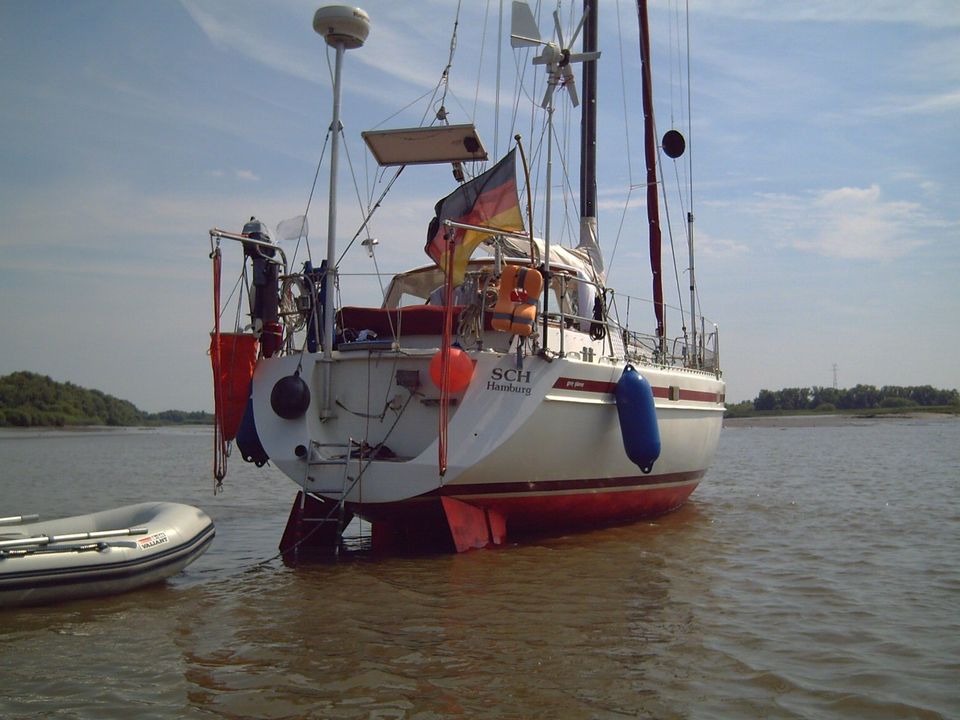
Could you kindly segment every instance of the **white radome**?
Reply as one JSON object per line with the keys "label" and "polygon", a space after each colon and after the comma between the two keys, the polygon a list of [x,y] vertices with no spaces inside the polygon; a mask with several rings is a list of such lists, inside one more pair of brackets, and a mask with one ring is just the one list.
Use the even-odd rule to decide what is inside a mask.
{"label": "white radome", "polygon": [[359,8],[347,6],[326,6],[318,9],[314,15],[313,27],[316,32],[324,37],[327,43],[334,47],[341,45],[345,49],[356,49],[363,45],[369,33],[370,25],[370,19],[367,13]]}

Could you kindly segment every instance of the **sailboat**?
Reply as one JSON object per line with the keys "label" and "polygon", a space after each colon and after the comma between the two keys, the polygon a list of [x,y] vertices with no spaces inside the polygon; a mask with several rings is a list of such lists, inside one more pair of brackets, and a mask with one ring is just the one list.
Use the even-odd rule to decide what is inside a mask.
{"label": "sailboat", "polygon": [[[434,219],[425,218],[427,262],[392,277],[382,298],[367,306],[337,306],[336,186],[339,132],[332,132],[327,258],[295,269],[263,223],[252,218],[241,232],[213,229],[210,236],[215,272],[215,323],[211,345],[217,411],[215,476],[221,481],[232,442],[246,461],[274,465],[300,487],[279,547],[289,557],[316,547],[338,547],[345,527],[356,518],[369,524],[374,549],[415,546],[459,551],[498,545],[533,534],[550,534],[658,516],[680,507],[705,477],[721,435],[725,388],[719,364],[718,331],[697,313],[692,287],[690,314],[675,337],[668,337],[659,266],[658,189],[645,0],[639,0],[654,318],[652,332],[629,327],[623,310],[630,299],[607,285],[596,220],[596,1],[587,0],[582,20],[565,42],[558,15],[551,39],[544,39],[526,2],[513,2],[511,46],[539,50],[532,63],[547,72],[547,90],[540,104],[550,125],[556,101],[565,91],[581,111],[581,242],[570,249],[550,240],[551,126],[547,131],[547,207],[542,235],[534,231],[531,212],[521,211],[517,165],[525,165],[520,143],[487,171],[466,179],[436,206]],[[444,162],[459,170],[488,156],[474,125],[439,125],[362,133],[373,157],[385,168]],[[370,18],[361,9],[337,6],[318,9],[313,27],[336,52],[331,129],[340,127],[340,87],[345,53],[362,47],[370,30]],[[219,274],[222,244],[240,243],[249,270],[249,324],[233,333],[220,330]],[[661,141],[665,153],[682,153],[683,138],[673,135]],[[582,99],[576,89],[574,65],[582,66]],[[571,50],[582,31],[582,52]]]}

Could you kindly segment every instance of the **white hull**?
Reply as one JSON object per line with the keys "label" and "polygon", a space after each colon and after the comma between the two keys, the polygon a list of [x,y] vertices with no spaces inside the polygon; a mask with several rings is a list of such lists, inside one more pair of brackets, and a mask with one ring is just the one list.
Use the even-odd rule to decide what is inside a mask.
{"label": "white hull", "polygon": [[[471,382],[449,409],[446,473],[439,474],[439,391],[430,378],[427,366],[439,347],[439,337],[418,337],[418,346],[334,351],[331,366],[331,413],[323,419],[325,369],[322,355],[308,353],[260,360],[253,379],[253,407],[257,433],[271,461],[309,494],[323,500],[330,511],[342,501],[349,512],[374,522],[388,526],[437,523],[446,527],[453,499],[486,513],[486,522],[503,525],[502,532],[490,532],[483,544],[496,543],[512,533],[581,527],[602,522],[630,520],[661,514],[682,504],[704,476],[717,446],[722,423],[724,384],[713,372],[633,362],[653,388],[662,449],[651,473],[645,475],[626,455],[613,392],[627,362],[603,356],[604,342],[591,340],[585,333],[565,330],[566,355],[549,359],[527,354],[518,370],[516,352],[495,345],[509,341],[503,334],[488,333],[488,349],[469,353],[476,364]],[[298,368],[310,391],[310,404],[302,416],[292,420],[279,418],[271,406],[271,392],[278,381]],[[389,460],[368,452],[361,459],[357,445],[389,448]],[[397,384],[398,370],[408,383],[413,372],[419,384],[414,391]],[[354,457],[346,459],[352,441]]]}
{"label": "white hull", "polygon": [[[116,594],[157,582],[178,573],[207,549],[215,534],[213,523],[203,511],[191,506],[173,503],[144,503],[86,515],[33,523],[0,526],[0,541],[8,543],[0,552],[0,608],[51,603],[80,598]],[[90,534],[89,538],[57,542],[56,537]],[[24,544],[27,540],[52,536],[55,541]],[[121,528],[137,531],[109,536],[110,532]]]}

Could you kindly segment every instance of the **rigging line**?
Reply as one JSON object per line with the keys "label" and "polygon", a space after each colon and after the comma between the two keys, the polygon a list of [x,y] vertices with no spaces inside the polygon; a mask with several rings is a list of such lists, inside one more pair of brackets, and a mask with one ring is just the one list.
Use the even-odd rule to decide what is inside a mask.
{"label": "rigging line", "polygon": [[[545,122],[541,128],[540,134],[537,140],[537,144],[532,147],[531,164],[535,165],[538,167],[542,164],[544,143],[549,125]],[[537,172],[531,174],[533,181],[532,195],[535,197],[540,193],[540,183],[544,173]],[[544,215],[545,213],[545,203],[541,203],[544,207]],[[530,232],[533,233],[533,227]]]}
{"label": "rigging line", "polygon": [[[361,214],[366,212],[357,179],[356,174],[349,151],[348,144],[345,135],[341,130],[341,137],[343,141],[343,145],[354,188]],[[364,224],[365,225],[369,222],[369,218]]]}
{"label": "rigging line", "polygon": [[689,211],[692,215],[694,211],[693,180],[692,139],[693,139],[692,128],[691,61],[690,38],[690,21],[689,0],[686,1],[686,43],[687,73],[687,158],[689,186]]}
{"label": "rigging line", "polygon": [[[568,238],[575,238],[570,219],[572,213],[576,217],[579,213],[579,208],[574,208],[571,214],[570,206],[573,204],[574,193],[570,179],[570,175],[566,161],[566,158],[569,153],[569,141],[570,135],[569,130],[569,126],[565,126],[569,132],[565,133],[568,140],[566,153],[562,147],[558,148],[558,152],[562,177],[564,182],[560,185],[563,192],[564,224]],[[579,224],[577,224],[577,232],[579,232]],[[574,242],[570,240],[571,246]]]}
{"label": "rigging line", "polygon": [[630,199],[635,186],[631,185],[628,189],[627,195],[623,205],[623,209],[615,238],[613,248],[608,263],[610,267],[614,267],[613,263],[616,253],[623,228],[626,215],[629,208]]}
{"label": "rigging line", "polygon": [[[304,219],[307,217],[317,185],[320,172],[327,147],[330,137],[330,130],[328,128],[317,165],[313,181],[304,212]],[[287,270],[292,271],[295,264],[300,245],[301,238],[305,240],[308,259],[312,261],[312,253],[309,244],[308,238],[301,232],[294,250],[291,261],[291,267]]]}
{"label": "rigging line", "polygon": [[407,110],[411,107],[421,102],[425,98],[432,93],[435,93],[436,88],[428,90],[401,108],[370,128],[372,130],[378,129],[391,120]]}
{"label": "rigging line", "polygon": [[481,77],[488,24],[490,5],[491,0],[487,0],[487,2],[484,13],[484,17],[480,41],[480,55],[477,62],[477,71],[473,107],[470,116],[471,120],[475,123],[480,91]]}
{"label": "rigging line", "polygon": [[380,207],[384,199],[406,166],[407,165],[400,165],[396,172],[383,191],[371,210],[366,213],[364,220],[337,260],[336,265],[339,266],[345,255],[359,236],[369,223],[373,215]]}
{"label": "rigging line", "polygon": [[659,181],[662,199],[667,226],[667,234],[669,239],[677,292],[681,315],[681,325],[686,331],[686,325],[685,314],[683,310],[683,296],[680,283],[676,255],[676,251],[670,211],[664,175],[662,155],[658,152],[658,159],[657,168],[659,175]]}
{"label": "rigging line", "polygon": [[[240,292],[238,296],[234,325],[235,332],[239,332],[241,329],[241,311],[243,300],[243,293],[244,289],[247,285],[246,280],[246,261],[244,261],[244,265],[240,276],[234,289],[236,290],[237,286],[239,286]],[[229,304],[229,297],[227,301]],[[233,293],[231,292],[231,298]]]}
{"label": "rigging line", "polygon": [[457,6],[449,48],[448,60],[441,76],[441,83],[444,87],[444,91],[441,100],[441,110],[445,104],[446,96],[449,85],[449,73],[453,64],[453,60],[457,45],[457,36],[461,6],[461,0],[458,0]]}
{"label": "rigging line", "polygon": [[630,131],[629,114],[627,104],[627,96],[625,67],[623,34],[619,0],[617,0],[617,23],[619,50],[621,88],[621,97],[623,106],[625,137],[625,143],[627,159],[628,181],[631,187],[634,185],[632,163],[632,154],[630,144]]}
{"label": "rigging line", "polygon": [[[499,124],[502,61],[503,43],[498,42],[497,47],[496,70],[495,93],[494,132],[494,156],[499,157],[498,149],[499,145]],[[500,0],[499,5],[497,38],[503,38],[503,0]]]}
{"label": "rigging line", "polygon": [[[244,268],[241,268],[241,272],[230,293],[226,300],[222,304],[221,308],[219,312],[219,317],[222,319],[231,301],[233,296],[244,277]],[[240,302],[242,299],[242,295],[238,300],[238,307]]]}
{"label": "rigging line", "polygon": [[[373,262],[376,276],[381,292],[381,298],[386,296],[384,284],[383,283],[383,275],[380,271],[373,245],[371,245],[370,248],[371,258]],[[391,330],[395,335],[394,329],[392,326],[392,318],[391,320]]]}
{"label": "rigging line", "polygon": [[[671,127],[675,127],[675,116],[674,112],[675,102],[676,79],[674,73],[673,60],[677,47],[675,47],[678,31],[675,24],[675,6],[673,0],[670,0],[666,13],[668,18],[668,61],[666,64],[668,68],[670,96],[670,123]],[[679,57],[679,51],[675,54]]]}
{"label": "rigging line", "polygon": [[526,97],[529,103],[533,104],[533,98],[526,90],[524,81],[527,70],[530,65],[529,60],[530,48],[523,48],[519,53],[515,52],[511,54],[514,62],[514,84],[513,101],[511,109],[510,130],[510,138],[516,133],[521,97]]}
{"label": "rigging line", "polygon": [[677,76],[678,116],[681,123],[685,113],[683,87],[684,83],[683,66],[683,44],[681,40],[681,26],[679,2],[674,9],[675,19]]}

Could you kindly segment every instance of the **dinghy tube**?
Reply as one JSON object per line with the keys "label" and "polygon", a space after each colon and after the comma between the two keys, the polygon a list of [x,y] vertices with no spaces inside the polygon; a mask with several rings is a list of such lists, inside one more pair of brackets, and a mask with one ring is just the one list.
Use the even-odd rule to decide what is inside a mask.
{"label": "dinghy tube", "polygon": [[639,466],[644,474],[649,474],[661,451],[661,444],[653,394],[650,384],[632,365],[627,364],[614,391],[625,452],[632,462]]}

